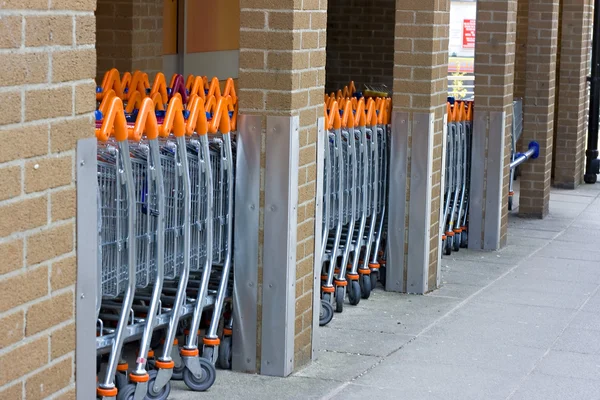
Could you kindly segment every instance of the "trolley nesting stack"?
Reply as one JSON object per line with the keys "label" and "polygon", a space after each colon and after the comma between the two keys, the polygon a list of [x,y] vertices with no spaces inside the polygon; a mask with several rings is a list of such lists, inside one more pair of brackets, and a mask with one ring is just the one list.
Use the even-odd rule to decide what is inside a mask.
{"label": "trolley nesting stack", "polygon": [[[98,143],[99,295],[97,301],[97,335],[98,373],[102,360],[106,358],[106,367],[99,379],[97,394],[101,399],[167,399],[170,392],[170,379],[181,378],[192,390],[207,390],[215,380],[214,364],[219,356],[229,360],[219,360],[221,366],[230,362],[231,344],[231,310],[225,322],[228,340],[222,350],[217,332],[226,301],[231,295],[234,160],[230,130],[233,107],[231,97],[208,98],[206,107],[202,96],[196,96],[184,109],[179,88],[176,94],[172,92],[163,121],[155,115],[156,99],[144,97],[136,114],[135,124],[128,124],[122,100],[114,92],[104,100],[97,131]],[[123,359],[124,343],[139,341],[135,367],[132,371]],[[198,348],[198,335],[203,314],[212,308],[212,316],[202,343],[202,357]],[[186,334],[181,349],[177,340],[185,328]],[[159,347],[155,354],[150,344]]]}
{"label": "trolley nesting stack", "polygon": [[325,146],[323,190],[323,228],[321,250],[322,274],[320,326],[331,322],[334,310],[342,313],[346,294],[350,304],[357,305],[361,298],[367,299],[377,282],[380,265],[379,252],[384,236],[386,213],[388,170],[387,161],[388,109],[391,103],[385,99],[373,100],[340,97],[336,99],[332,97],[326,98],[325,113],[327,136]]}

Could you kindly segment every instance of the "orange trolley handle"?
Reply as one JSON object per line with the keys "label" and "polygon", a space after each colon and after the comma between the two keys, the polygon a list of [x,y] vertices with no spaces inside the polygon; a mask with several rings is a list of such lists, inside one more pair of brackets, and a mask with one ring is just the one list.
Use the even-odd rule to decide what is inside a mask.
{"label": "orange trolley handle", "polygon": [[185,135],[186,128],[183,113],[183,107],[180,97],[174,96],[169,102],[163,123],[159,131],[159,135],[162,137],[168,137],[172,132],[175,137],[181,137]]}
{"label": "orange trolley handle", "polygon": [[127,121],[125,117],[122,100],[118,97],[114,96],[107,107],[108,111],[100,129],[96,129],[96,136],[99,141],[107,141],[114,130],[114,138],[119,142],[122,141],[127,140],[128,136]]}

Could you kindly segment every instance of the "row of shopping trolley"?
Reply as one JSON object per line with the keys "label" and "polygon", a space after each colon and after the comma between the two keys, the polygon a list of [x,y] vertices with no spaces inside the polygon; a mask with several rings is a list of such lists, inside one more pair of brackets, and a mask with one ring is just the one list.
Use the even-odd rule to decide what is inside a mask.
{"label": "row of shopping trolley", "polygon": [[349,87],[325,97],[324,115],[327,132],[324,155],[323,202],[322,235],[320,259],[322,263],[320,325],[325,325],[331,321],[334,313],[343,311],[346,294],[351,305],[357,305],[361,299],[368,299],[378,280],[385,281],[385,243],[387,226],[386,213],[387,196],[391,99],[385,97],[365,98],[358,94],[352,82]]}
{"label": "row of shopping trolley", "polygon": [[[150,86],[147,75],[139,71],[121,76],[117,70],[106,72],[102,85],[97,90],[98,110],[96,114],[98,201],[98,235],[99,241],[96,351],[98,379],[97,396],[102,399],[168,399],[171,379],[182,379],[189,388],[196,391],[208,390],[216,379],[215,364],[229,369],[231,361],[232,310],[231,306],[233,198],[235,175],[235,130],[237,103],[232,80],[228,81],[222,94],[218,80],[191,76],[184,83],[182,75],[175,75],[168,86],[161,72]],[[134,365],[129,367],[123,350],[126,344],[137,349]]]}

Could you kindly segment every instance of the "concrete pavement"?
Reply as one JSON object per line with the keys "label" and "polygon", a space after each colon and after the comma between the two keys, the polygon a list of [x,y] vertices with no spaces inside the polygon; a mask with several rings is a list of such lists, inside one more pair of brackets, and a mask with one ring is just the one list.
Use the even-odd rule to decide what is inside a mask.
{"label": "concrete pavement", "polygon": [[176,400],[208,398],[213,399],[410,399],[440,399],[531,400],[600,399],[600,185],[581,186],[573,191],[552,191],[550,216],[543,220],[525,220],[511,215],[509,222],[509,238],[507,247],[496,253],[461,251],[442,259],[442,287],[426,296],[410,296],[376,290],[369,299],[354,307],[347,304],[342,314],[337,314],[329,325],[318,330],[319,359],[291,377],[282,379],[220,371],[214,387],[207,393],[192,393],[181,383],[175,383],[171,398]]}

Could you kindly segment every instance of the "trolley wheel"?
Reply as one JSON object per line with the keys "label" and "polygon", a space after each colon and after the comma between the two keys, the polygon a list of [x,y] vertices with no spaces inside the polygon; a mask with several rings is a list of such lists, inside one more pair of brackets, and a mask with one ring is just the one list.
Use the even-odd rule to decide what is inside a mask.
{"label": "trolley wheel", "polygon": [[468,246],[468,232],[464,230],[461,233],[461,242],[460,247],[465,248],[469,247]]}
{"label": "trolley wheel", "polygon": [[458,252],[460,249],[460,239],[457,235],[452,242],[453,246],[453,251]]}
{"label": "trolley wheel", "polygon": [[319,324],[320,326],[324,326],[326,325],[332,320],[334,313],[333,307],[330,302],[326,301],[323,299],[321,302],[320,315],[319,320]]}
{"label": "trolley wheel", "polygon": [[359,282],[356,280],[354,280],[350,282],[350,287],[348,293],[349,303],[352,305],[358,305],[360,301],[361,297],[361,288]]}
{"label": "trolley wheel", "polygon": [[118,390],[120,390],[126,386],[127,386],[128,382],[128,378],[126,373],[122,372],[117,372],[115,376],[115,385]]}
{"label": "trolley wheel", "polygon": [[377,286],[378,279],[379,273],[379,269],[375,270],[371,270],[370,278],[371,280],[371,291],[375,289]]}
{"label": "trolley wheel", "polygon": [[102,356],[98,355],[96,358],[96,365],[97,375],[101,374],[100,373],[102,362]]}
{"label": "trolley wheel", "polygon": [[512,211],[513,207],[513,200],[512,196],[509,196],[508,201],[508,210],[511,211]]}
{"label": "trolley wheel", "polygon": [[181,381],[183,378],[183,372],[185,369],[185,365],[181,359],[181,364],[176,364],[174,368],[173,367],[173,371],[171,379],[177,381]]}
{"label": "trolley wheel", "polygon": [[363,299],[367,299],[370,297],[371,291],[371,280],[370,276],[363,274],[362,273],[359,279],[359,280],[361,288],[361,295]]}
{"label": "trolley wheel", "polygon": [[149,373],[150,378],[148,382],[148,391],[146,396],[144,400],[167,400],[169,396],[171,389],[171,385],[168,381],[165,386],[158,391],[154,391],[154,383],[156,379],[158,372],[155,370],[151,370]]}
{"label": "trolley wheel", "polygon": [[119,400],[134,400],[134,396],[136,388],[136,384],[127,384],[127,385],[120,389],[118,392],[116,399]]}
{"label": "trolley wheel", "polygon": [[232,336],[225,336],[221,342],[219,349],[219,353],[217,361],[218,364],[221,369],[231,369],[232,357]]}
{"label": "trolley wheel", "polygon": [[448,236],[445,241],[444,244],[444,255],[451,255],[452,250],[453,236]]}
{"label": "trolley wheel", "polygon": [[188,387],[192,390],[202,392],[207,390],[214,384],[216,377],[216,372],[215,368],[209,360],[203,358],[199,358],[202,373],[200,377],[196,377],[189,369],[185,368],[183,375],[183,380]]}
{"label": "trolley wheel", "polygon": [[385,266],[381,266],[378,272],[379,278],[379,280],[384,288],[385,290],[386,282],[386,268]]}
{"label": "trolley wheel", "polygon": [[330,304],[332,303],[331,298],[331,293],[324,293],[322,296],[322,302],[325,302]]}
{"label": "trolley wheel", "polygon": [[339,287],[336,287],[335,296],[335,311],[339,313],[343,312],[345,293],[345,287],[341,286],[337,286]]}
{"label": "trolley wheel", "polygon": [[204,346],[202,354],[202,358],[209,361],[212,365],[212,360],[214,359],[214,355],[215,349],[213,346]]}

